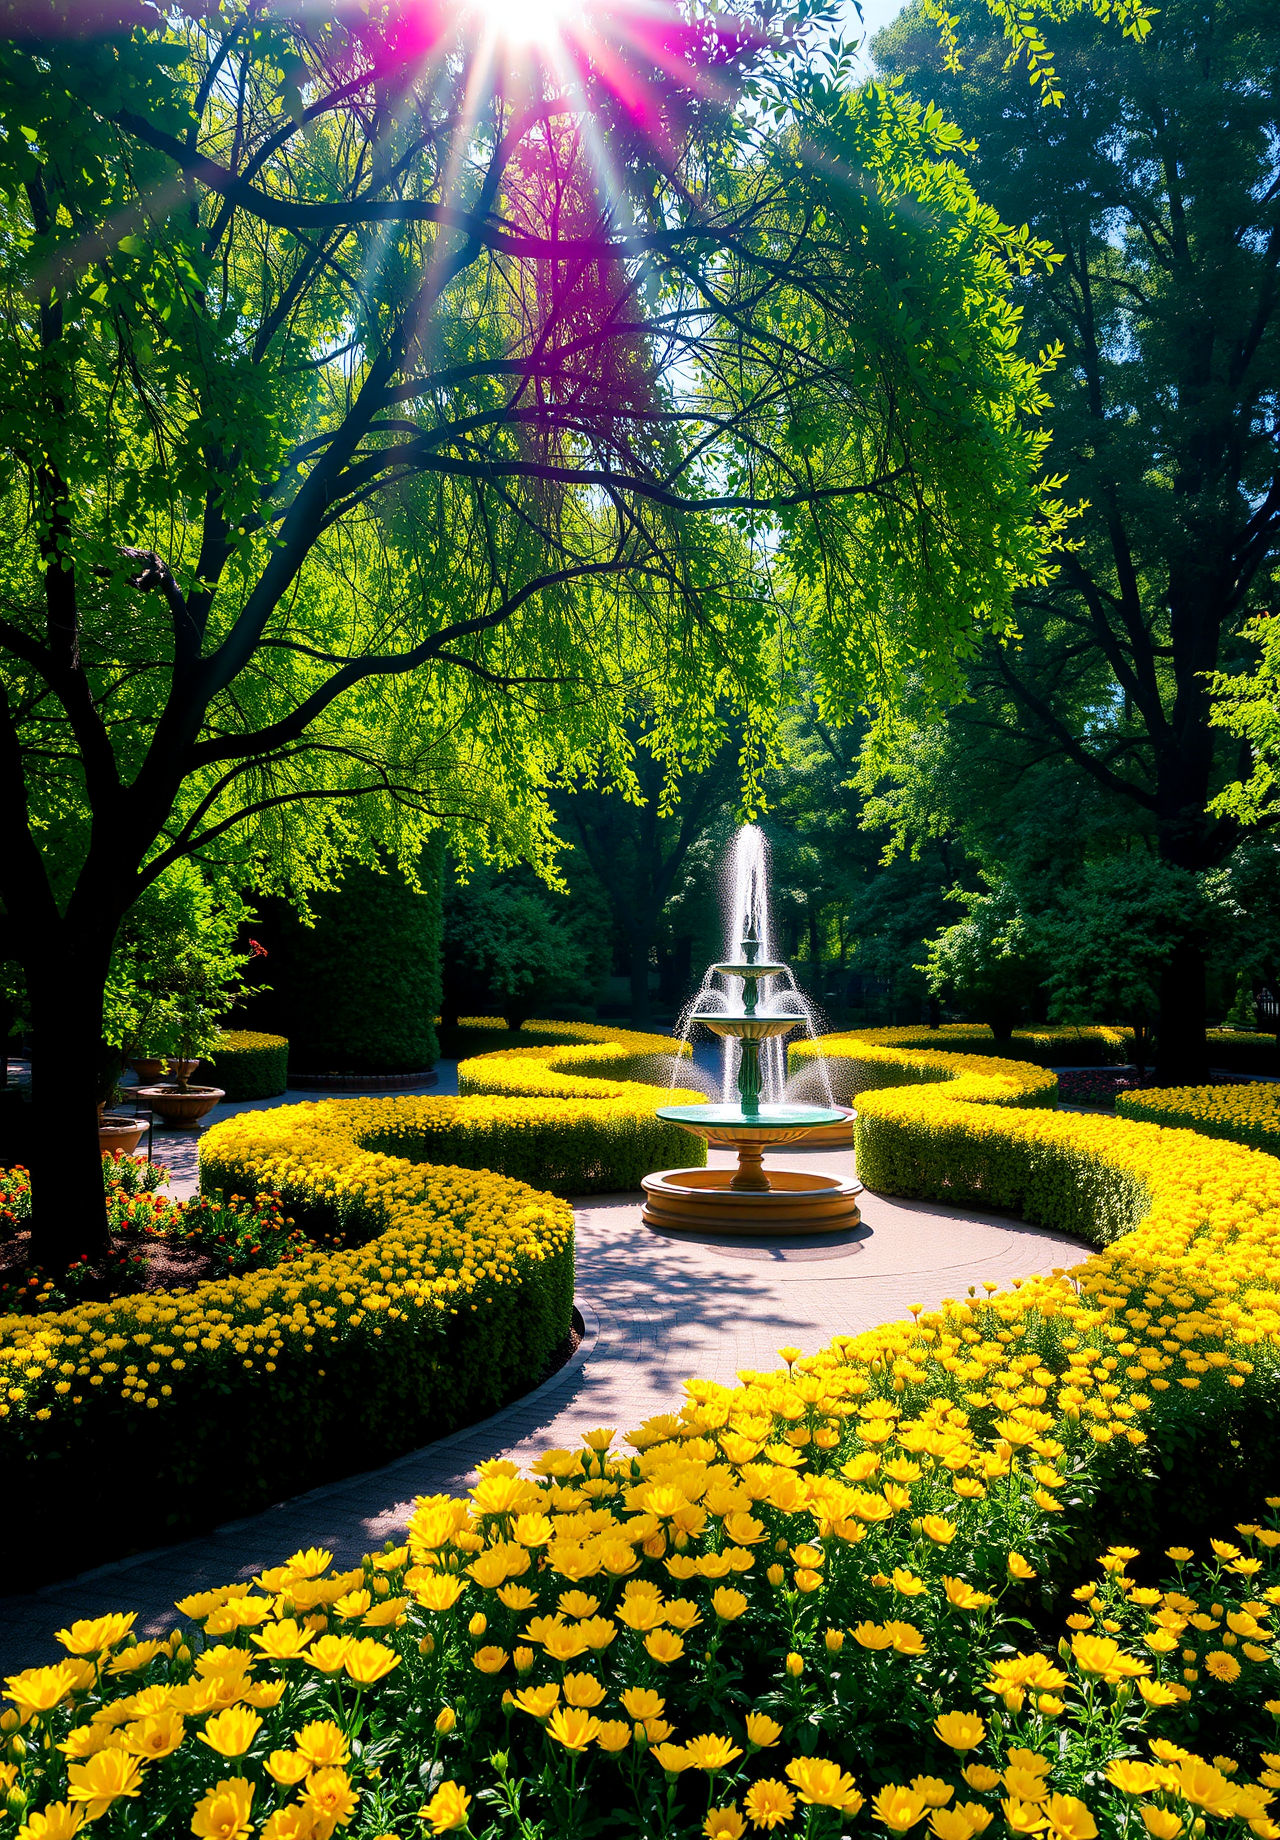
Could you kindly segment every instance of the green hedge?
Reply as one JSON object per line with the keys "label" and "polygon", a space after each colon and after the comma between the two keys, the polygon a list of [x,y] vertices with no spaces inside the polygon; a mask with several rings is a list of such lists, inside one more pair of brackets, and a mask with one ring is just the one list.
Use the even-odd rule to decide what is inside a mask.
{"label": "green hedge", "polygon": [[1210,1030],[1206,1032],[1209,1065],[1227,1071],[1251,1074],[1280,1075],[1280,1057],[1277,1053],[1275,1034],[1249,1033],[1221,1030]]}
{"label": "green hedge", "polygon": [[962,1123],[923,1115],[916,1119],[880,1118],[872,1110],[860,1111],[854,1128],[857,1175],[871,1191],[983,1209],[1015,1212],[1030,1223],[1045,1225],[1097,1245],[1107,1245],[1133,1229],[1149,1210],[1149,1193],[1141,1180],[1084,1148],[1006,1132],[974,1106],[975,1117]]}
{"label": "green hedge", "polygon": [[874,1045],[982,1055],[1008,1060],[1021,1060],[1045,1067],[1111,1065],[1122,1064],[1129,1058],[1129,1030],[1097,1024],[1083,1027],[1046,1025],[1015,1030],[1010,1040],[997,1040],[987,1024],[946,1024],[937,1028],[900,1026],[836,1032],[845,1037],[852,1036]]}
{"label": "green hedge", "polygon": [[[570,1329],[574,1281],[572,1229],[544,1239],[541,1254],[510,1250],[501,1280],[483,1274],[489,1254],[477,1247],[477,1278],[441,1307],[387,1307],[391,1279],[410,1239],[428,1249],[471,1232],[470,1222],[494,1208],[525,1221],[532,1209],[564,1208],[525,1186],[456,1170],[431,1169],[420,1182],[405,1182],[411,1172],[361,1160],[352,1145],[353,1176],[340,1208],[324,1201],[340,1171],[296,1163],[293,1177],[273,1182],[291,1211],[364,1246],[357,1253],[313,1253],[294,1264],[212,1282],[185,1296],[145,1293],[46,1317],[2,1319],[0,1349],[36,1377],[0,1422],[0,1489],[14,1510],[0,1518],[0,1565],[31,1582],[75,1572],[131,1550],[159,1545],[338,1477],[362,1471],[486,1415],[537,1382]],[[148,1385],[155,1410],[120,1388],[122,1363],[184,1357]],[[172,1323],[183,1311],[197,1313],[204,1327],[184,1342]],[[235,1115],[214,1132],[280,1117],[269,1110]],[[80,1396],[60,1396],[55,1388],[68,1356]],[[87,1368],[109,1353],[116,1364],[91,1391]],[[433,1255],[467,1266],[466,1250]],[[298,1311],[310,1311],[308,1327],[298,1328]]]}
{"label": "green hedge", "polygon": [[419,1116],[360,1130],[360,1147],[406,1158],[412,1162],[447,1163],[491,1171],[531,1183],[559,1197],[637,1191],[645,1174],[672,1167],[700,1167],[706,1164],[706,1142],[679,1127],[637,1110],[610,1109],[610,1102],[509,1097],[498,1100],[476,1097],[419,1101]]}
{"label": "green hedge", "polygon": [[222,1088],[228,1101],[240,1101],[278,1096],[287,1090],[289,1042],[282,1036],[246,1031],[224,1031],[213,1053],[206,1061],[205,1068],[210,1083]]}
{"label": "green hedge", "polygon": [[428,1070],[440,1054],[434,1023],[439,1007],[442,849],[428,845],[418,866],[423,893],[414,892],[394,863],[382,873],[358,864],[348,867],[338,888],[314,897],[315,926],[308,927],[280,902],[266,905],[263,918],[268,951],[264,972],[270,988],[252,1003],[250,1021],[288,1037],[294,1074],[393,1074]]}

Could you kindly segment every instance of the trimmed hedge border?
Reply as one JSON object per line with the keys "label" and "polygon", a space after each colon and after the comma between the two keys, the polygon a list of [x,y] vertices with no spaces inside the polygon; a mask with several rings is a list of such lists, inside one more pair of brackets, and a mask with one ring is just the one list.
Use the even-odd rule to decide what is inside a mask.
{"label": "trimmed hedge border", "polygon": [[997,1040],[986,1024],[945,1024],[934,1031],[924,1026],[901,1026],[856,1030],[820,1038],[826,1043],[854,1041],[877,1047],[967,1054],[1018,1062],[1031,1062],[1043,1067],[1124,1064],[1132,1037],[1129,1029],[1098,1025],[1081,1027],[1045,1026],[1015,1030],[1010,1041]]}
{"label": "trimmed hedge border", "polygon": [[[342,1236],[348,1249],[311,1251],[295,1261],[179,1294],[145,1293],[46,1316],[0,1318],[0,1483],[23,1511],[0,1520],[0,1558],[35,1582],[244,1513],[323,1481],[364,1469],[485,1415],[535,1382],[570,1329],[573,1289],[573,1213],[545,1190],[593,1192],[634,1186],[658,1153],[694,1161],[705,1146],[652,1116],[659,1090],[618,1076],[672,1050],[665,1038],[552,1023],[559,1045],[516,1060],[505,1092],[492,1065],[474,1074],[492,1096],[336,1099],[242,1113],[213,1126],[200,1141],[202,1187],[240,1193],[279,1192],[289,1213],[318,1238]],[[562,1063],[613,1071],[606,1081],[556,1071]]]}
{"label": "trimmed hedge border", "polygon": [[[1057,1075],[1023,1061],[921,1047],[915,1030],[885,1030],[833,1035],[794,1044],[788,1051],[788,1070],[794,1075],[818,1060],[825,1060],[833,1097],[838,1104],[856,1106],[864,1093],[890,1087],[943,1084],[952,1086],[950,1097],[981,1104],[1011,1107],[1054,1107],[1058,1099]],[[899,1044],[881,1040],[889,1035],[905,1037]]]}
{"label": "trimmed hedge border", "polygon": [[287,1090],[289,1042],[284,1036],[247,1031],[224,1031],[206,1065],[211,1083],[222,1088],[225,1100],[234,1102],[278,1096]]}
{"label": "trimmed hedge border", "polygon": [[1249,1084],[1238,1086],[1215,1086],[1169,1089],[1150,1088],[1116,1095],[1116,1111],[1128,1119],[1196,1130],[1205,1135],[1252,1147],[1280,1158],[1280,1084]]}

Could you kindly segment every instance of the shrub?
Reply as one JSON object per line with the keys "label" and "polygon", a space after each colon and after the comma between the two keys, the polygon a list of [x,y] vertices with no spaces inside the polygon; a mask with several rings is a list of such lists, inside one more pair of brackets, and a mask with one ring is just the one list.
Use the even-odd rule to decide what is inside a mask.
{"label": "shrub", "polygon": [[1187,1127],[1205,1135],[1247,1145],[1280,1157],[1280,1087],[1272,1084],[1248,1084],[1237,1086],[1215,1086],[1169,1089],[1146,1089],[1116,1095],[1116,1110],[1128,1118],[1158,1124]]}
{"label": "shrub", "polygon": [[282,1036],[245,1031],[223,1031],[206,1065],[209,1082],[222,1088],[228,1101],[240,1101],[277,1096],[287,1091],[289,1041]]}
{"label": "shrub", "polygon": [[255,1163],[243,1124],[325,1109],[305,1106],[243,1115],[211,1130],[200,1147],[220,1178],[209,1186],[232,1186],[217,1137],[238,1126],[244,1171],[281,1196],[294,1217],[365,1244],[311,1252],[289,1264],[202,1285],[189,1293],[136,1295],[33,1318],[6,1317],[0,1330],[0,1369],[13,1383],[0,1395],[0,1472],[24,1513],[5,1519],[0,1544],[5,1563],[56,1571],[84,1567],[86,1528],[94,1559],[240,1512],[330,1477],[360,1469],[481,1415],[535,1378],[568,1330],[573,1284],[572,1214],[563,1202],[483,1171],[419,1167],[404,1158],[367,1153],[338,1129],[295,1135],[289,1150],[265,1135]]}
{"label": "shrub", "polygon": [[[494,1016],[462,1016],[456,1025],[440,1024],[441,1051],[450,1058],[467,1059],[497,1051],[528,1047],[549,1047],[593,1042],[612,1043],[631,1036],[633,1032],[619,1026],[609,1026],[542,1018],[529,1019],[519,1030],[509,1030],[503,1018]],[[670,1055],[677,1046],[669,1037],[641,1036],[646,1043],[658,1043]]]}
{"label": "shrub", "polygon": [[[854,1040],[877,1046],[954,1052],[1033,1062],[1044,1067],[1121,1064],[1128,1059],[1132,1037],[1130,1029],[1094,1025],[1082,1027],[1047,1025],[1016,1029],[1009,1040],[997,1041],[986,1024],[945,1024],[935,1031],[922,1026],[903,1026],[858,1030],[822,1038],[825,1044]],[[813,1052],[807,1044],[797,1044]]]}
{"label": "shrub", "polygon": [[265,970],[271,989],[254,1003],[253,1019],[289,1038],[294,1073],[391,1074],[430,1069],[439,1053],[434,1024],[440,1001],[440,913],[441,849],[429,845],[418,868],[424,892],[415,893],[394,864],[383,873],[356,863],[347,868],[339,888],[313,898],[316,924],[310,928],[280,903],[272,908],[264,929],[269,947]]}
{"label": "shrub", "polygon": [[1207,1030],[1206,1039],[1210,1064],[1232,1072],[1273,1075],[1280,1073],[1280,1056],[1276,1056],[1276,1035],[1223,1030]]}
{"label": "shrub", "polygon": [[12,1677],[7,1690],[26,1733],[11,1772],[30,1839],[61,1832],[59,1806],[125,1807],[131,1830],[243,1834],[279,1840],[328,1830],[336,1810],[354,1835],[469,1832],[730,1839],[783,1827],[812,1840],[929,1828],[936,1840],[973,1840],[993,1824],[1058,1840],[1183,1831],[1274,1839],[1266,1809],[1280,1675],[1271,1604],[1280,1598],[1276,1515],[1242,1527],[1200,1564],[1176,1548],[1146,1586],[1128,1573],[1135,1550],[1111,1545],[1066,1619],[1038,1633],[1027,1612],[1062,1567],[1065,1525],[1099,1490],[1109,1440],[1140,1449],[1150,1401],[1093,1378],[1108,1342],[1106,1310],[1063,1289],[1032,1318],[1013,1298],[850,1338],[772,1373],[747,1371],[736,1388],[691,1381],[683,1411],[647,1422],[616,1451],[614,1430],[587,1432],[584,1449],[544,1451],[526,1479],[507,1461],[486,1463],[468,1499],[421,1498],[400,1542],[335,1575],[328,1552],[301,1551],[247,1583],[200,1589],[177,1603],[196,1628],[135,1642],[128,1614],[85,1619],[60,1632],[66,1660]]}

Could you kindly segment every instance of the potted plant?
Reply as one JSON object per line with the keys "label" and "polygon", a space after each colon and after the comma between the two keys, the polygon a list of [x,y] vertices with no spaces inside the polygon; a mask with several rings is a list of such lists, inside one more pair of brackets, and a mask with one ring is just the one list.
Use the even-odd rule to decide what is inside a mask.
{"label": "potted plant", "polygon": [[226,989],[216,967],[209,964],[199,952],[188,952],[175,961],[167,975],[168,990],[161,1028],[168,1051],[169,1081],[139,1087],[137,1096],[170,1125],[188,1126],[197,1124],[224,1096],[222,1088],[192,1084],[191,1076],[202,1058],[211,1052],[221,1032],[221,1019],[234,1001],[234,994]]}
{"label": "potted plant", "polygon": [[107,1112],[106,1107],[119,1101],[122,1094],[118,1083],[122,1065],[120,1051],[104,1040],[99,1064],[98,1135],[100,1154],[107,1156],[118,1150],[127,1154],[136,1148],[144,1129],[144,1121],[135,1117]]}

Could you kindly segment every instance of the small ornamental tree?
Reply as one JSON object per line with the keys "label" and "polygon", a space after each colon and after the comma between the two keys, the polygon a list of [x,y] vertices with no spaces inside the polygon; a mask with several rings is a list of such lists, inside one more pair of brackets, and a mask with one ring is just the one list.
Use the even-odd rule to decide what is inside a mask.
{"label": "small ornamental tree", "polygon": [[968,907],[966,918],[944,930],[929,946],[925,971],[932,994],[950,998],[990,1027],[996,1040],[1008,1040],[1041,989],[1043,969],[1026,917],[1013,889],[1006,883],[997,883],[988,894],[956,891],[953,897]]}

